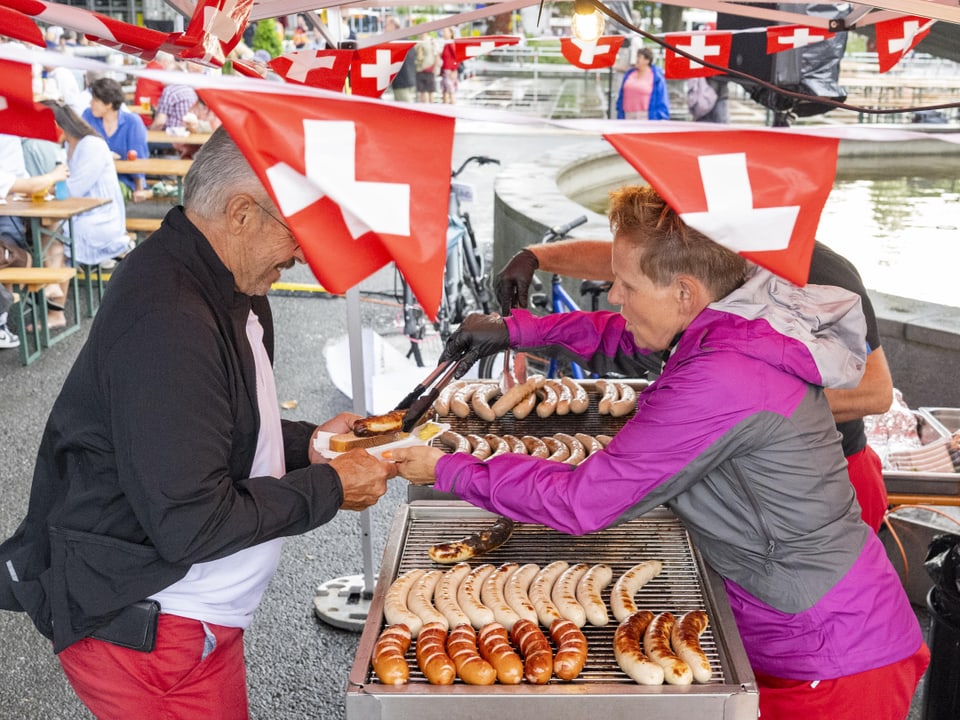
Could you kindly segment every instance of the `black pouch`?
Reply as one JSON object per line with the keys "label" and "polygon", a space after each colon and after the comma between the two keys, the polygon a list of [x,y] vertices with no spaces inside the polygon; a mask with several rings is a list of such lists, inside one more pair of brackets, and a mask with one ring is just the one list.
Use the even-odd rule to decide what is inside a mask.
{"label": "black pouch", "polygon": [[110,623],[92,632],[89,636],[121,647],[143,652],[152,652],[155,646],[160,605],[157,601],[144,600],[125,607]]}

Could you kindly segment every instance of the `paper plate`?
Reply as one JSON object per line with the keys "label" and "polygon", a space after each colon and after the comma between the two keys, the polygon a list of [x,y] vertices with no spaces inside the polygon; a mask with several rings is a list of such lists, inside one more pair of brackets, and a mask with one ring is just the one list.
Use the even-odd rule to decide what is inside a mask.
{"label": "paper plate", "polygon": [[[367,452],[381,459],[384,451],[400,448],[421,445],[428,445],[437,437],[452,427],[447,423],[438,423],[431,420],[414,428],[408,436],[400,440],[377,446],[365,448]],[[324,457],[330,460],[344,453],[329,450],[329,440],[335,433],[318,432],[314,442],[314,449]],[[424,432],[428,432],[430,436],[424,439],[419,436]]]}

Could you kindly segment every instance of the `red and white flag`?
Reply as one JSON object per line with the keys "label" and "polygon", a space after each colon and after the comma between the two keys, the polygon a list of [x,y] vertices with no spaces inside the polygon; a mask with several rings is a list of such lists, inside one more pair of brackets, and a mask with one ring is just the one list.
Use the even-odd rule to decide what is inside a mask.
{"label": "red and white flag", "polygon": [[44,49],[46,46],[43,34],[33,20],[21,13],[5,7],[0,7],[0,26],[4,35],[13,39],[32,44]]}
{"label": "red and white flag", "polygon": [[935,21],[926,18],[913,16],[904,16],[874,24],[879,68],[879,73],[885,73],[891,69],[912,49],[929,34],[930,29]]}
{"label": "red and white flag", "polygon": [[4,81],[0,87],[0,133],[59,142],[59,133],[52,110],[33,101],[32,68],[29,64],[5,60],[0,60],[0,76],[4,77]]}
{"label": "red and white flag", "polygon": [[834,183],[839,139],[797,134],[746,130],[742,131],[628,134],[604,136],[631,165],[637,169],[691,228],[796,284],[805,285],[821,212]]}
{"label": "red and white flag", "polygon": [[513,45],[520,42],[520,36],[498,35],[458,38],[454,39],[457,63],[487,54],[497,47]]}
{"label": "red and white flag", "polygon": [[133,25],[78,7],[40,0],[0,0],[0,4],[36,19],[46,24],[63,26],[84,34],[86,38],[125,53],[138,56],[146,60],[151,60],[168,39],[168,34]]}
{"label": "red and white flag", "polygon": [[[709,32],[681,33],[666,34],[663,38],[670,47],[666,48],[664,67],[665,76],[669,79],[684,79],[698,77],[707,77],[724,73],[728,66],[733,33],[720,31]],[[697,60],[709,62],[724,68],[719,70],[707,67]],[[693,60],[678,54],[673,48],[694,56]]]}
{"label": "red and white flag", "polygon": [[355,52],[350,69],[351,92],[356,95],[379,98],[390,85],[402,66],[408,52],[416,43],[412,41],[397,41],[359,49]]}
{"label": "red and white flag", "polygon": [[238,74],[257,79],[262,79],[266,77],[267,71],[267,66],[253,61],[236,59],[232,61],[232,67]]}
{"label": "red and white flag", "polygon": [[787,50],[796,49],[834,37],[835,33],[829,31],[825,29],[810,27],[802,25],[776,25],[768,27],[766,35],[767,43],[766,53],[772,54]]}
{"label": "red and white flag", "polygon": [[237,45],[247,24],[254,0],[200,0],[195,7],[190,21],[184,33],[175,40],[176,45],[184,49],[177,53],[179,57],[215,67],[222,66],[226,57]]}
{"label": "red and white flag", "polygon": [[288,82],[306,85],[342,93],[354,54],[354,50],[307,50],[284,54],[271,60],[268,64],[274,71]]}
{"label": "red and white flag", "polygon": [[221,120],[259,176],[302,247],[313,273],[326,289],[340,294],[394,260],[429,316],[434,319],[440,302],[445,262],[451,163],[455,118],[372,102],[361,107],[358,99],[322,98],[213,89],[198,89],[198,93]]}
{"label": "red and white flag", "polygon": [[561,37],[561,51],[565,59],[574,66],[585,69],[599,69],[613,66],[623,42],[623,36],[618,35],[614,36],[602,36],[594,41],[585,41],[572,37]]}

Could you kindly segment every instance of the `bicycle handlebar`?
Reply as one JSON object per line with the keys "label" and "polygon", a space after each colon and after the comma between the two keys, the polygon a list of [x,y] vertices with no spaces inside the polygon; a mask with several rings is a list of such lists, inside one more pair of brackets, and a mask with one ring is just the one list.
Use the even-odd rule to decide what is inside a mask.
{"label": "bicycle handlebar", "polygon": [[588,220],[587,216],[583,215],[563,225],[554,227],[547,230],[540,243],[546,243],[563,238],[573,229],[587,222]]}
{"label": "bicycle handlebar", "polygon": [[452,177],[456,178],[471,162],[475,162],[479,165],[494,164],[501,164],[498,159],[486,156],[477,155],[469,157],[460,165],[460,167],[452,172]]}

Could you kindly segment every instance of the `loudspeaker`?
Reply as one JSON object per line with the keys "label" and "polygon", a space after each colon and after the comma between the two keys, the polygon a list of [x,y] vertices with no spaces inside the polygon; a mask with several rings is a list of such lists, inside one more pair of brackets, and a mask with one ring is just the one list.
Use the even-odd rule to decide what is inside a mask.
{"label": "loudspeaker", "polygon": [[[821,114],[833,109],[832,105],[816,102],[818,97],[827,98],[842,102],[846,99],[846,90],[838,85],[840,61],[845,51],[847,32],[837,32],[833,38],[796,49],[768,55],[766,51],[766,34],[762,32],[733,32],[729,67],[784,89],[812,96],[808,99],[790,97],[738,76],[726,76],[747,90],[753,100],[777,113],[775,124],[788,125],[790,116],[803,117]],[[809,4],[760,4],[755,7],[775,9],[808,15],[836,19],[846,16],[850,10],[849,5],[840,11],[836,5]],[[743,16],[718,13],[717,29],[737,30],[771,26],[773,22]]]}

